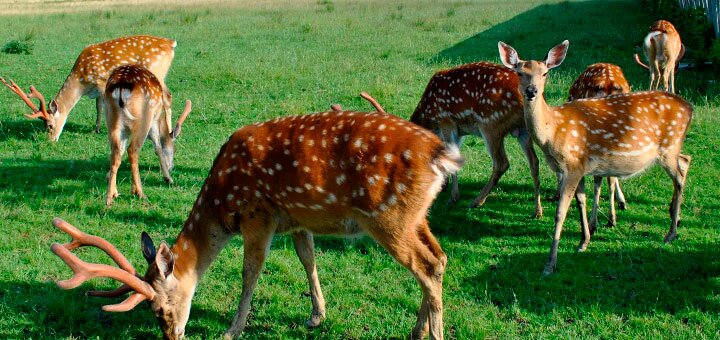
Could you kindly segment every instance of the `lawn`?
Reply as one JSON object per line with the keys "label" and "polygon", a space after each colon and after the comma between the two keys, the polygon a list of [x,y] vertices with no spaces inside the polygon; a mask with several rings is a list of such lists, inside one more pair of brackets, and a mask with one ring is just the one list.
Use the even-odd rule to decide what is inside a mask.
{"label": "lawn", "polygon": [[[0,14],[5,29],[0,30],[0,45],[15,39],[33,44],[31,54],[0,54],[0,75],[26,86],[33,84],[49,98],[59,89],[83,46],[124,35],[150,34],[177,39],[176,57],[166,81],[176,100],[176,115],[185,99],[193,99],[194,108],[177,143],[173,186],[164,184],[153,148],[145,146],[141,158],[141,175],[149,203],[130,196],[130,168],[125,160],[118,175],[120,196],[111,209],[104,209],[109,150],[106,133],[94,134],[95,102],[85,98],[73,109],[59,143],[48,143],[42,122],[25,120],[26,106],[8,90],[0,88],[0,228],[6,235],[0,245],[0,338],[153,338],[161,336],[153,316],[143,305],[128,313],[108,314],[99,309],[108,301],[83,295],[87,289],[115,287],[111,280],[95,280],[69,292],[58,289],[53,281],[70,277],[71,271],[49,251],[50,244],[68,239],[49,224],[56,215],[117,245],[143,273],[146,265],[140,251],[140,231],[147,231],[156,240],[175,240],[216,154],[231,133],[240,126],[280,116],[323,111],[336,101],[348,108],[370,110],[370,105],[356,95],[362,90],[370,92],[389,112],[408,119],[434,71],[481,59],[498,62],[497,41],[502,40],[517,48],[521,58],[542,58],[551,47],[568,38],[571,42],[566,62],[550,73],[546,96],[551,103],[561,104],[573,79],[590,63],[602,61],[619,64],[636,91],[647,88],[648,75],[631,60],[654,17],[637,1],[569,2],[514,0],[482,1],[327,1],[235,2],[121,6],[53,11],[57,4]],[[667,212],[672,192],[670,180],[658,167],[623,182],[630,209],[618,213],[618,227],[599,229],[585,254],[574,252],[580,237],[576,207],[570,209],[554,275],[541,277],[552,237],[555,204],[544,201],[545,218],[533,220],[532,186],[527,166],[518,144],[509,138],[507,144],[511,167],[482,208],[466,208],[490,176],[491,161],[480,138],[467,138],[462,150],[467,162],[460,174],[461,201],[455,206],[445,206],[448,194],[442,192],[430,213],[430,225],[450,259],[444,281],[445,335],[450,338],[716,338],[720,336],[720,261],[718,254],[720,191],[715,186],[720,178],[719,77],[708,70],[681,70],[677,76],[677,91],[694,104],[696,110],[683,152],[692,156],[678,240],[667,246],[661,242],[670,222]],[[327,320],[315,330],[303,326],[311,310],[305,275],[289,236],[277,236],[256,290],[245,338],[399,338],[410,334],[421,293],[413,277],[369,238],[347,240],[321,236],[316,243],[319,275],[327,302]],[[186,332],[189,338],[217,338],[230,323],[240,297],[243,241],[239,236],[229,243],[199,284]],[[543,196],[552,195],[556,179],[543,161],[541,168]],[[86,261],[110,263],[99,250],[79,250]]]}

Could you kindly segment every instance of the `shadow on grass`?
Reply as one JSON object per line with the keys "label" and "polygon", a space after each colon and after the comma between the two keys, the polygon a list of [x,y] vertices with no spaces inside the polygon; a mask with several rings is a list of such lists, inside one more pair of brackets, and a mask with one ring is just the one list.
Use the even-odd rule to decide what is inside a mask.
{"label": "shadow on grass", "polygon": [[591,244],[590,249],[583,253],[570,253],[561,250],[558,259],[558,266],[555,274],[542,278],[541,273],[547,257],[547,253],[508,255],[500,256],[487,270],[466,278],[461,285],[461,290],[470,293],[478,299],[488,299],[495,305],[504,309],[518,308],[536,314],[544,314],[567,310],[580,311],[594,309],[618,315],[637,314],[651,315],[660,312],[673,314],[688,310],[698,310],[715,313],[720,312],[720,305],[714,297],[719,288],[717,278],[720,274],[720,260],[717,256],[717,250],[709,244],[694,251],[659,245],[652,248],[620,249],[615,252],[594,251]]}
{"label": "shadow on grass", "polygon": [[[573,2],[565,1],[560,3],[540,5],[492,27],[443,50],[428,60],[428,64],[448,62],[452,64],[462,64],[484,60],[499,61],[497,41],[503,41],[517,48],[522,59],[542,59],[547,50],[566,39],[570,40],[570,48],[566,60],[557,71],[575,76],[581,73],[588,65],[598,62],[608,62],[620,65],[634,90],[647,89],[649,84],[647,71],[639,67],[631,57],[638,52],[650,24],[657,19],[637,2],[625,1],[593,1]],[[720,94],[720,86],[714,73],[702,68],[679,71],[676,80],[677,92],[692,101],[703,101],[708,97],[712,98]],[[549,88],[548,99],[565,98],[567,92],[556,92],[561,90]],[[561,86],[562,91],[567,91],[571,83]]]}
{"label": "shadow on grass", "polygon": [[[120,302],[122,298],[99,298],[86,296],[85,292],[94,288],[105,289],[109,287],[103,286],[96,287],[91,283],[86,283],[78,289],[65,291],[60,289],[52,282],[29,282],[6,281],[0,283],[0,299],[6,315],[14,315],[20,328],[9,329],[0,327],[0,338],[69,338],[73,337],[86,338],[100,338],[105,339],[122,337],[122,334],[131,334],[133,338],[157,339],[162,335],[155,319],[145,302],[132,310],[124,313],[106,313],[101,310],[103,305]],[[191,312],[191,320],[200,319],[211,324],[229,324],[232,315],[226,315],[194,305]],[[211,331],[200,324],[191,322],[187,329],[188,334],[211,334]]]}
{"label": "shadow on grass", "polygon": [[[51,143],[47,137],[47,134],[44,123],[37,119],[32,120],[29,119],[25,120],[9,120],[0,122],[0,141],[4,142],[12,139],[19,140],[33,140],[37,139],[43,142]],[[76,123],[67,122],[63,129],[63,134],[68,133],[77,133],[90,134],[97,136],[94,132],[94,126],[75,124]],[[61,143],[63,138],[61,134]]]}

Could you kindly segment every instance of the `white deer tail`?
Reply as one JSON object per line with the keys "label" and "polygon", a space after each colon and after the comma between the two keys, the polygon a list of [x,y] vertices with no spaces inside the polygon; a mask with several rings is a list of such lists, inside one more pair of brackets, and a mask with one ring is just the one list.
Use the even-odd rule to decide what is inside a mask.
{"label": "white deer tail", "polygon": [[125,117],[129,120],[134,120],[136,119],[127,109],[126,105],[128,102],[132,93],[131,89],[123,88],[115,88],[112,92],[112,96],[113,98],[121,109]]}

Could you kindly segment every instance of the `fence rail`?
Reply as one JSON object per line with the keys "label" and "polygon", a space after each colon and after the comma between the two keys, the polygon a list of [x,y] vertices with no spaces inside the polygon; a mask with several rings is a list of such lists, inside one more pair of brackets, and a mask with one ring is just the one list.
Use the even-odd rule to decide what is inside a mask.
{"label": "fence rail", "polygon": [[713,25],[715,34],[716,37],[720,37],[720,0],[677,0],[682,8],[691,8],[700,7],[704,8],[708,21]]}

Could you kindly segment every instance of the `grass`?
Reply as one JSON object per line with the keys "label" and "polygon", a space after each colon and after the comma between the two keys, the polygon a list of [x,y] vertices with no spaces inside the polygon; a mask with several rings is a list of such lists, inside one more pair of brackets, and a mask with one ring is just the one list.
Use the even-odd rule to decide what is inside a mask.
{"label": "grass", "polygon": [[[392,1],[322,1],[267,3],[238,2],[209,6],[152,5],[51,14],[33,13],[4,15],[0,41],[16,40],[18,32],[33,32],[33,55],[0,54],[0,74],[26,87],[32,83],[49,98],[58,90],[83,46],[123,35],[146,33],[178,39],[175,59],[167,81],[178,103],[192,98],[195,108],[185,125],[176,150],[175,186],[164,185],[154,153],[146,146],[141,157],[141,172],[149,204],[131,197],[129,166],[123,162],[119,176],[120,197],[110,211],[103,208],[109,152],[105,134],[94,134],[94,101],[83,99],[73,111],[59,143],[49,144],[41,122],[25,120],[26,106],[7,90],[0,90],[0,229],[7,233],[0,245],[0,338],[146,338],[160,335],[153,316],[143,306],[124,314],[106,314],[99,309],[107,301],[83,295],[87,289],[115,287],[109,280],[96,280],[72,291],[60,291],[53,281],[70,276],[69,270],[49,250],[50,243],[67,240],[49,224],[55,215],[116,244],[144,272],[139,236],[144,229],[156,240],[173,241],[187,215],[218,149],[237,127],[283,115],[322,111],[335,101],[347,108],[371,109],[357,94],[368,90],[390,112],[408,118],[432,74],[440,69],[476,60],[498,61],[496,42],[501,39],[517,48],[523,58],[541,58],[551,47],[565,39],[572,41],[566,62],[551,73],[546,95],[551,103],[561,103],[573,79],[591,62],[606,61],[621,65],[635,90],[647,88],[647,74],[631,60],[653,18],[635,1],[556,2],[552,1]],[[720,138],[717,133],[720,85],[715,74],[704,69],[680,71],[676,88],[695,105],[695,114],[684,151],[693,157],[683,208],[680,238],[670,245],[661,244],[669,223],[667,210],[671,194],[669,178],[657,168],[623,182],[630,209],[619,213],[619,227],[599,230],[586,253],[573,252],[580,238],[576,209],[571,207],[560,249],[557,274],[544,278],[540,276],[550,245],[554,204],[544,201],[545,218],[532,220],[532,183],[519,146],[508,139],[511,167],[484,206],[473,211],[466,208],[490,175],[491,162],[480,138],[468,138],[462,150],[468,163],[460,173],[461,202],[446,208],[447,193],[441,194],[430,215],[431,227],[450,257],[444,286],[445,334],[449,338],[717,338],[720,334],[720,260],[718,256],[720,192],[715,185],[720,177]],[[350,240],[323,237],[316,240],[319,273],[328,305],[328,319],[316,330],[302,326],[311,309],[304,273],[288,236],[277,236],[256,292],[245,338],[371,338],[406,337],[412,326],[421,295],[413,278],[370,239]],[[242,238],[235,238],[223,251],[199,285],[186,332],[190,338],[217,338],[227,327],[235,311],[241,290]],[[554,190],[554,177],[544,163],[541,168],[543,194],[548,197]],[[98,250],[81,250],[86,261],[109,262]]]}

